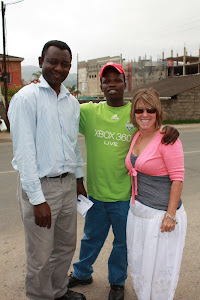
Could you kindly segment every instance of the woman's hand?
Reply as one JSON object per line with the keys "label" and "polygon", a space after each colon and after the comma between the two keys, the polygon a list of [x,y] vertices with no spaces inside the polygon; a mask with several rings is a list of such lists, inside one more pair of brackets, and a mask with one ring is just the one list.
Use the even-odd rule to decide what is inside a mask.
{"label": "woman's hand", "polygon": [[176,222],[169,218],[166,218],[165,214],[164,216],[160,229],[161,227],[161,232],[166,232],[164,231],[169,232],[170,232],[174,230],[175,228]]}

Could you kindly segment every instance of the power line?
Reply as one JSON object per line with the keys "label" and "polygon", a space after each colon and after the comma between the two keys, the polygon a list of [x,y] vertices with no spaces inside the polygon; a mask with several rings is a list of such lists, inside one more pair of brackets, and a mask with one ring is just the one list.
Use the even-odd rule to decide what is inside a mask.
{"label": "power line", "polygon": [[[25,1],[23,0],[18,0],[20,1],[9,3],[4,3],[4,7],[8,6],[6,5],[11,5],[19,3]],[[3,10],[1,9],[0,9],[1,12]]]}
{"label": "power line", "polygon": [[16,4],[21,2],[25,0],[20,0],[15,2],[9,3],[4,4],[7,6],[8,5]]}

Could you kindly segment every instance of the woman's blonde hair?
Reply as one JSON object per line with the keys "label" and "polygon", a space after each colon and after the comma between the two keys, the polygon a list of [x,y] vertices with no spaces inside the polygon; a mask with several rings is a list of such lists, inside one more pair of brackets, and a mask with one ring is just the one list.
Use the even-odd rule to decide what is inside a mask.
{"label": "woman's blonde hair", "polygon": [[159,97],[159,93],[155,90],[152,88],[140,88],[134,95],[132,101],[130,116],[130,120],[132,124],[136,127],[138,127],[135,116],[135,110],[137,106],[138,101],[143,101],[141,102],[147,103],[152,107],[156,109],[156,129],[158,129],[161,127],[163,119],[163,112],[161,104]]}

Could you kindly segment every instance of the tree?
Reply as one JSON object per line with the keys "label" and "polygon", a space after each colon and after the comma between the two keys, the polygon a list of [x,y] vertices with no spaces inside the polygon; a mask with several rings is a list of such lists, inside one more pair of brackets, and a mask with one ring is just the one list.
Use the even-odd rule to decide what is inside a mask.
{"label": "tree", "polygon": [[32,73],[33,80],[37,80],[40,76],[42,73],[41,71],[37,71],[36,73]]}
{"label": "tree", "polygon": [[77,97],[79,93],[80,95],[81,93],[78,89],[77,91],[76,85],[72,85],[72,87],[68,86],[67,87],[67,88],[71,94]]}

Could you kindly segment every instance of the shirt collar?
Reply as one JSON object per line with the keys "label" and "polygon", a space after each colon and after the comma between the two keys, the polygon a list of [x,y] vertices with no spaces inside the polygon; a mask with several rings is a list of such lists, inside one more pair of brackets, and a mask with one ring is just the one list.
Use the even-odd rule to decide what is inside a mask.
{"label": "shirt collar", "polygon": [[[62,84],[61,83],[59,97],[61,98],[67,96],[67,98],[70,94],[69,90]],[[40,82],[38,84],[39,87],[48,88],[52,89],[50,85],[48,83],[44,78],[42,74],[39,78]]]}

